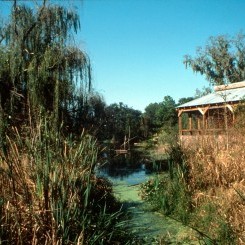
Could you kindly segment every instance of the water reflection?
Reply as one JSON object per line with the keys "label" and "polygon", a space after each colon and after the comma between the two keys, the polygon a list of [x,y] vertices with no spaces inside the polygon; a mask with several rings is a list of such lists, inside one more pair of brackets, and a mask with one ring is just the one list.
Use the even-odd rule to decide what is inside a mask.
{"label": "water reflection", "polygon": [[147,168],[140,153],[136,152],[132,152],[129,154],[122,154],[115,156],[114,157],[110,159],[98,169],[98,175],[101,176],[108,178],[110,180],[115,183],[117,181],[123,181],[128,185],[136,185],[146,181],[150,172]]}
{"label": "water reflection", "polygon": [[113,182],[120,181],[118,180],[123,181],[128,185],[135,185],[143,182],[146,181],[147,177],[147,173],[145,169],[143,164],[139,167],[141,168],[129,168],[125,167],[123,168],[119,168],[116,166],[112,166],[112,165],[105,167],[101,168],[99,171],[99,175],[105,177],[109,179]]}

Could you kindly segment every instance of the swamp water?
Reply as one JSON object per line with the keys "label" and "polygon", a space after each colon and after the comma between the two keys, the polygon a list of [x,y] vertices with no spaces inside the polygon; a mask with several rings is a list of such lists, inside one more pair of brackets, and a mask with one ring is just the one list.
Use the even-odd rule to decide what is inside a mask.
{"label": "swamp water", "polygon": [[180,223],[157,212],[152,212],[145,202],[141,200],[139,194],[140,184],[143,183],[153,177],[154,173],[149,173],[145,168],[144,164],[140,164],[133,167],[134,168],[127,166],[109,165],[103,168],[99,171],[99,175],[105,177],[112,182],[115,195],[120,200],[130,213],[132,218],[129,225],[135,236],[140,238],[144,242],[141,244],[201,244],[196,239],[197,234],[189,228],[184,226]]}

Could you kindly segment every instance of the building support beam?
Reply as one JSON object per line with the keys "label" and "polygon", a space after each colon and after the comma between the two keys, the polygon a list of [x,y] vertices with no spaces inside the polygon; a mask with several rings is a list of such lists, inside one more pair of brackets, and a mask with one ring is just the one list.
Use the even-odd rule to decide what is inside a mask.
{"label": "building support beam", "polygon": [[181,115],[179,116],[178,117],[178,123],[179,131],[179,135],[182,135],[182,115]]}
{"label": "building support beam", "polygon": [[188,114],[189,118],[189,130],[192,135],[192,118],[191,114]]}

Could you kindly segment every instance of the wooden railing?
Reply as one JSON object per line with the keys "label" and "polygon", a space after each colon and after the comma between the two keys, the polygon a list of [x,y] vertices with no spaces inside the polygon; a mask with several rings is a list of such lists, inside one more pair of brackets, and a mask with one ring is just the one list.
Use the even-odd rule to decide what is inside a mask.
{"label": "wooden railing", "polygon": [[184,129],[180,130],[180,135],[205,135],[216,134],[214,135],[219,134],[223,134],[225,133],[225,129],[207,129],[203,130],[199,129],[190,129],[192,130],[187,129]]}

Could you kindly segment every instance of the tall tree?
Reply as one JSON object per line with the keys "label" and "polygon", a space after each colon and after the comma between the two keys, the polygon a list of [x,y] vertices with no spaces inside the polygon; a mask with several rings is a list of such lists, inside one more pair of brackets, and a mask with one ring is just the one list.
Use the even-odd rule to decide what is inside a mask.
{"label": "tall tree", "polygon": [[160,121],[161,126],[165,125],[172,126],[176,125],[178,118],[176,111],[176,104],[174,100],[171,96],[164,96],[164,98],[162,102],[161,101],[160,106],[157,112],[157,116],[159,123]]}
{"label": "tall tree", "polygon": [[204,48],[198,48],[196,52],[197,53],[195,58],[193,58],[189,55],[184,56],[184,64],[188,67],[192,67],[193,71],[205,76],[211,85],[219,85],[237,82],[239,82],[245,79],[245,37],[242,33],[232,38],[228,38],[230,37],[224,35],[215,37],[210,37],[207,44]]}
{"label": "tall tree", "polygon": [[[88,56],[81,50],[74,45],[73,36],[80,27],[79,17],[77,13],[64,7],[60,6],[50,5],[44,0],[42,4],[36,9],[26,5],[19,5],[15,0],[12,8],[10,20],[6,25],[0,27],[0,50],[1,54],[0,63],[0,86],[5,88],[0,90],[1,105],[4,112],[0,118],[5,117],[7,114],[15,118],[16,123],[28,118],[30,123],[34,123],[38,121],[39,112],[47,112],[52,116],[54,128],[57,128],[64,115],[70,114],[70,119],[75,111],[86,102],[86,94],[90,91],[91,85],[91,70]],[[78,102],[77,100],[81,98],[81,93],[83,99]]]}
{"label": "tall tree", "polygon": [[166,126],[174,126],[177,122],[178,119],[175,107],[176,107],[176,104],[174,100],[171,96],[164,96],[164,98],[162,102],[158,103],[152,103],[148,105],[145,109],[144,118],[147,119],[148,127],[149,132],[153,133],[159,130],[161,127]]}
{"label": "tall tree", "polygon": [[110,139],[115,139],[121,145],[125,138],[125,136],[128,138],[133,138],[141,135],[141,130],[140,126],[141,122],[141,112],[128,107],[128,106],[120,102],[119,104],[114,103],[106,107],[106,109],[105,134],[106,132],[105,138]]}
{"label": "tall tree", "polygon": [[144,116],[145,120],[143,121],[147,122],[148,130],[149,128],[151,132],[153,130],[160,125],[157,124],[159,124],[157,116],[156,116],[160,106],[159,103],[155,102],[156,103],[150,103],[147,107],[146,105]]}

